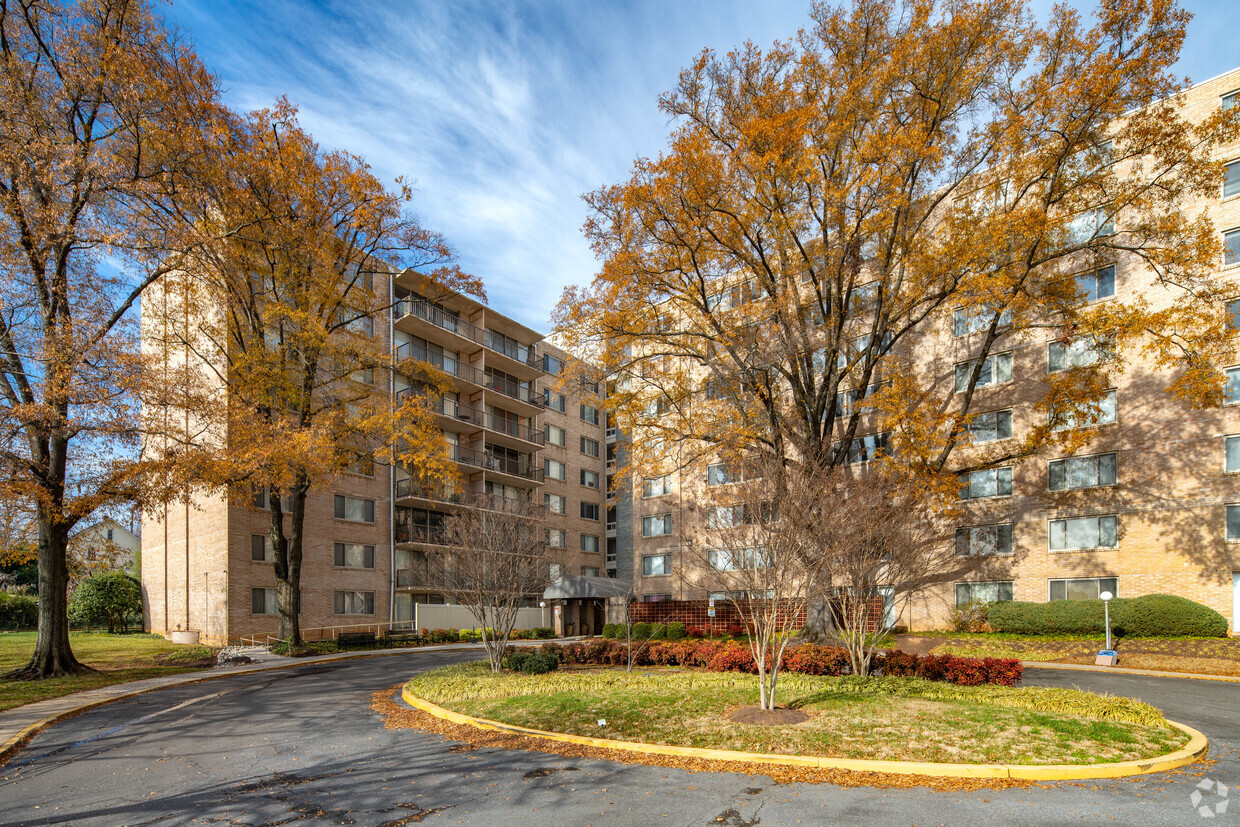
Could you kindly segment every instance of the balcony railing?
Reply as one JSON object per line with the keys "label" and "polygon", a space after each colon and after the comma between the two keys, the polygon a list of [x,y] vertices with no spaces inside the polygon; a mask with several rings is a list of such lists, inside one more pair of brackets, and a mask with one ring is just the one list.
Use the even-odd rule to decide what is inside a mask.
{"label": "balcony railing", "polygon": [[538,407],[543,409],[544,403],[541,392],[531,386],[527,386],[498,375],[491,373],[485,375],[484,385],[488,388],[510,397]]}
{"label": "balcony railing", "polygon": [[519,345],[506,340],[499,340],[488,331],[461,319],[455,314],[447,312],[425,301],[414,299],[402,299],[396,303],[395,317],[412,316],[501,354],[532,367],[538,367],[538,357],[533,346]]}
{"label": "balcony railing", "polygon": [[459,448],[453,448],[453,459],[458,462],[480,468],[499,472],[541,483],[544,475],[543,469],[534,466],[531,459],[528,455],[518,459],[503,457],[487,452],[480,452]]}
{"label": "balcony railing", "polygon": [[396,523],[394,534],[396,543],[423,543],[441,545],[446,545],[448,541],[442,526],[414,525]]}
{"label": "balcony railing", "polygon": [[411,479],[396,479],[395,484],[395,496],[399,498],[414,497],[443,503],[458,504],[462,502],[461,492],[453,491],[446,491],[442,489],[433,489],[418,485]]}
{"label": "balcony railing", "polygon": [[[540,445],[545,445],[545,433],[541,430],[456,402],[433,396],[430,400],[430,407],[439,414],[466,422],[473,422],[488,430],[498,432]],[[409,388],[398,390],[396,396],[397,404],[403,403],[416,390]]]}
{"label": "balcony railing", "polygon": [[423,346],[410,342],[405,342],[397,346],[396,353],[398,360],[409,359],[426,362],[453,376],[478,385],[489,386],[489,378],[484,372],[464,363],[458,359],[446,357],[441,354],[430,352]]}

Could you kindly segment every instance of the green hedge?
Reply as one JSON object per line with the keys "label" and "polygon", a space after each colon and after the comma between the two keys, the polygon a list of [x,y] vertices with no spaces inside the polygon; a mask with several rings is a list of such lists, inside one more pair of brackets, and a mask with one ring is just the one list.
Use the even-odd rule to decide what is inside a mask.
{"label": "green hedge", "polygon": [[[1111,600],[1111,624],[1113,635],[1139,637],[1224,637],[1227,633],[1227,621],[1221,614],[1199,603],[1175,595],[1156,594],[1127,599],[1119,598]],[[1043,603],[1009,601],[992,603],[989,607],[988,620],[992,631],[1019,634],[1101,634],[1105,632],[1104,608],[1102,600],[1060,600]]]}
{"label": "green hedge", "polygon": [[36,626],[38,613],[36,599],[30,595],[7,593],[0,590],[0,629],[12,630],[32,628]]}

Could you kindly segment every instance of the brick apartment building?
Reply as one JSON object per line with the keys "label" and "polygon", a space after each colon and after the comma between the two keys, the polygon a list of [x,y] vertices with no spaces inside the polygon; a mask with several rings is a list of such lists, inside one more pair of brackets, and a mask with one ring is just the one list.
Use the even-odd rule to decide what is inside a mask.
{"label": "brick apartment building", "polygon": [[[402,469],[378,464],[366,474],[342,475],[323,490],[312,490],[307,497],[303,562],[301,625],[314,638],[322,628],[412,623],[415,604],[444,604],[445,596],[427,587],[417,571],[443,542],[442,521],[473,494],[541,499],[547,510],[548,542],[566,549],[563,575],[601,576],[605,570],[604,510],[605,442],[602,406],[596,386],[552,387],[566,357],[538,333],[464,295],[429,301],[417,272],[404,271],[376,289],[390,289],[393,309],[386,318],[374,318],[373,335],[392,346],[397,357],[430,362],[449,376],[454,389],[439,402],[439,424],[461,474],[457,490],[419,490]],[[174,504],[144,515],[143,578],[147,628],[156,633],[195,629],[211,644],[276,633],[275,581],[266,534],[269,519],[263,492],[241,501],[226,493],[198,497],[190,504]],[[158,299],[143,302],[143,327],[163,324]],[[397,398],[409,392],[410,381],[396,373],[392,386]]]}
{"label": "brick apartment building", "polygon": [[[979,474],[964,505],[968,516],[956,528],[957,547],[964,553],[986,553],[1011,558],[1004,573],[990,579],[947,584],[918,595],[895,622],[915,628],[941,628],[952,607],[973,599],[1038,601],[1096,597],[1104,590],[1122,597],[1169,592],[1204,603],[1229,618],[1234,635],[1240,615],[1240,366],[1228,368],[1227,404],[1212,410],[1191,410],[1166,393],[1171,377],[1136,351],[1106,400],[1104,420],[1090,443],[1071,456],[1042,455]],[[709,594],[694,586],[688,544],[705,515],[716,481],[699,471],[634,484],[631,491],[633,579],[640,600],[702,600]],[[1053,332],[1036,339],[1012,342],[996,359],[990,384],[980,389],[973,410],[994,413],[992,440],[1014,438],[1036,423],[1034,405],[1047,372],[1070,369],[1075,354],[1051,342]],[[1240,143],[1222,148],[1217,159],[1228,164],[1216,197],[1182,205],[1189,214],[1208,213],[1225,247],[1218,274],[1240,290]],[[957,366],[970,365],[981,337],[947,313],[918,349],[927,383],[951,385]],[[1093,302],[1142,296],[1155,307],[1173,298],[1142,262],[1119,258],[1078,278]],[[1185,118],[1194,122],[1240,101],[1239,69],[1187,89],[1183,105]],[[1240,300],[1227,308],[1232,320],[1240,320]]]}

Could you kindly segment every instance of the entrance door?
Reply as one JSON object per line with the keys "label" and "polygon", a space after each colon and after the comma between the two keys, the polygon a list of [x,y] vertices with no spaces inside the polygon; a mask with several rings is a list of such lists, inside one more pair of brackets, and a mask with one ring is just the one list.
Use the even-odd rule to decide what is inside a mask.
{"label": "entrance door", "polygon": [[394,597],[394,613],[393,622],[394,628],[411,628],[413,620],[413,606],[411,594],[398,592]]}

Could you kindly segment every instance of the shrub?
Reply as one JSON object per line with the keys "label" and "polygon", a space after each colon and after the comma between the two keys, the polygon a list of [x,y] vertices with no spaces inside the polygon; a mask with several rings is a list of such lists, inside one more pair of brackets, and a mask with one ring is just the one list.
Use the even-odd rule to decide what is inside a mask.
{"label": "shrub", "polygon": [[95,575],[81,582],[70,597],[68,604],[68,614],[71,619],[87,624],[88,629],[92,622],[107,622],[108,632],[116,632],[118,625],[122,631],[127,631],[130,620],[141,617],[142,609],[141,586],[136,579],[122,572],[109,571]]}
{"label": "shrub", "polygon": [[950,630],[958,632],[982,632],[989,631],[988,616],[989,603],[978,599],[973,599],[963,605],[952,609],[949,621]]}
{"label": "shrub", "polygon": [[646,622],[632,624],[632,636],[634,640],[647,640],[651,638],[653,624]]}
{"label": "shrub", "polygon": [[667,623],[666,632],[666,639],[676,641],[686,638],[688,633],[685,624],[677,622]]}
{"label": "shrub", "polygon": [[621,624],[611,623],[604,624],[602,631],[602,637],[609,639],[613,639],[622,637],[623,633]]}
{"label": "shrub", "polygon": [[707,663],[707,668],[712,671],[732,671],[756,673],[757,669],[752,654],[747,647],[743,647],[735,644],[729,644],[722,647]]}
{"label": "shrub", "polygon": [[850,661],[846,650],[841,648],[817,646],[808,643],[790,648],[785,654],[784,668],[791,672],[820,676],[841,676],[850,673]]}
{"label": "shrub", "polygon": [[656,623],[652,625],[650,636],[650,640],[664,640],[667,636],[667,625],[662,623]]}
{"label": "shrub", "polygon": [[688,629],[688,636],[693,639],[699,639],[707,637],[708,633],[704,628],[695,626]]}
{"label": "shrub", "polygon": [[518,649],[507,655],[503,661],[503,667],[527,674],[543,674],[557,669],[559,665],[559,657],[552,652],[538,650]]}
{"label": "shrub", "polygon": [[421,629],[421,636],[428,642],[432,644],[439,644],[456,642],[461,638],[457,629],[449,629],[437,628],[429,630]]}
{"label": "shrub", "polygon": [[[1222,615],[1206,606],[1178,596],[1157,594],[1111,601],[1112,631],[1119,636],[1162,637],[1221,637],[1227,634],[1227,621]],[[988,613],[989,624],[994,631],[1021,634],[1102,634],[1105,630],[1105,612],[1102,600],[1061,600],[1045,603],[1033,603],[1013,601],[991,604]]]}
{"label": "shrub", "polygon": [[0,628],[13,629],[31,628],[36,626],[38,612],[36,599],[30,595],[8,593],[0,591]]}

